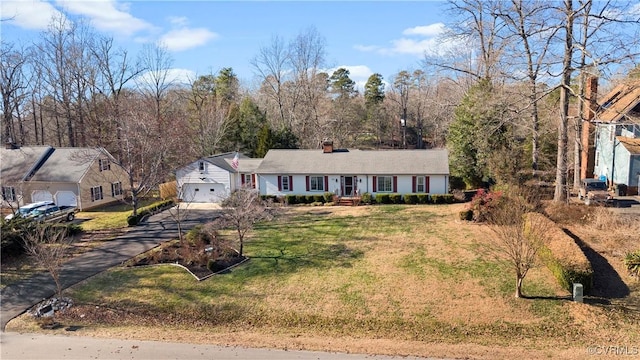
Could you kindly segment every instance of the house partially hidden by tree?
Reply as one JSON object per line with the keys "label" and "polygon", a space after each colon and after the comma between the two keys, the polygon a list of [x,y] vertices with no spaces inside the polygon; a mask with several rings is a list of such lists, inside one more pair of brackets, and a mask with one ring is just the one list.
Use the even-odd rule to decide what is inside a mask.
{"label": "house partially hidden by tree", "polygon": [[81,211],[115,201],[123,199],[128,188],[123,182],[127,177],[123,169],[114,164],[112,156],[103,148],[56,148],[49,146],[20,147],[9,143],[5,148],[0,149],[0,181],[2,188],[2,208],[10,207],[14,209],[24,204],[39,201],[52,201],[61,206],[77,206]]}
{"label": "house partially hidden by tree", "polygon": [[230,193],[242,187],[248,187],[257,188],[257,177],[256,170],[262,159],[253,159],[239,153],[229,152],[198,159],[176,170],[177,194],[181,201],[199,203],[216,203],[221,202],[228,197]]}
{"label": "house partially hidden by tree", "polygon": [[585,125],[593,131],[584,130],[583,135],[583,177],[595,177],[607,180],[610,186],[615,186],[627,194],[638,194],[638,185],[640,181],[640,80],[634,80],[625,82],[617,86],[605,96],[597,102],[597,109],[590,125]]}
{"label": "house partially hidden by tree", "polygon": [[348,149],[334,149],[332,142],[324,142],[322,150],[303,150],[273,149],[268,151],[256,171],[259,179],[258,187],[262,195],[310,195],[331,192],[340,196],[349,197],[369,193],[374,197],[378,194],[390,193],[407,194],[413,193],[436,194],[448,194],[449,172],[448,153],[446,149],[428,150],[393,150],[371,151]]}

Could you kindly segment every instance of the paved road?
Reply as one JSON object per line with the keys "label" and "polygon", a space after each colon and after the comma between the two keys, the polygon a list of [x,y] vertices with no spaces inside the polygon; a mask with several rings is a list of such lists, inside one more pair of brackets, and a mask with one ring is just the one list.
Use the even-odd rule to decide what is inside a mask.
{"label": "paved road", "polygon": [[103,339],[86,337],[33,334],[22,334],[6,332],[1,334],[0,339],[1,350],[0,355],[1,360],[16,359],[29,359],[33,360],[46,359],[179,359],[235,360],[246,359],[283,360],[310,360],[314,359],[333,360],[354,360],[377,359],[381,360],[400,359],[425,359],[413,357],[369,355],[302,351],[292,351],[219,346],[132,340]]}
{"label": "paved road", "polygon": [[[177,237],[177,225],[166,210],[150,217],[144,222],[121,236],[75,258],[64,265],[61,274],[62,287],[66,288],[119,264],[156,246],[160,243]],[[3,331],[10,320],[23,313],[34,305],[45,299],[52,297],[55,293],[55,284],[48,273],[42,273],[6,287],[0,292],[0,330]],[[213,210],[188,210],[181,226],[185,231],[214,217],[217,212]]]}

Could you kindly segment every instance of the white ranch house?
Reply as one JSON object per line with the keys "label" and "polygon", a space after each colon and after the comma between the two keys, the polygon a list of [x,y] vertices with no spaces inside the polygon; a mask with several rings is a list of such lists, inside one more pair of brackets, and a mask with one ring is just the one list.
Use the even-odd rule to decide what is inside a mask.
{"label": "white ranch house", "polygon": [[271,149],[263,159],[253,159],[240,155],[237,169],[232,167],[233,152],[200,159],[176,171],[178,191],[183,201],[200,202],[220,202],[236,189],[247,185],[258,189],[261,195],[283,196],[290,195],[312,195],[330,192],[343,197],[350,197],[370,193],[373,197],[382,193],[413,194],[448,194],[449,172],[448,153],[446,149],[423,150],[381,150],[333,149],[332,143],[325,143],[323,149],[309,150],[287,149]]}

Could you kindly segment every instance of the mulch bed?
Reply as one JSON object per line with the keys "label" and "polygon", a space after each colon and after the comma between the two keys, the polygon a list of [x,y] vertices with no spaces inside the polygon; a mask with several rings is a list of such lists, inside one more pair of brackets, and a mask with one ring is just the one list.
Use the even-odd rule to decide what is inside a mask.
{"label": "mulch bed", "polygon": [[[199,280],[203,280],[217,273],[225,273],[230,268],[246,260],[246,257],[240,256],[236,251],[224,257],[218,257],[206,251],[206,246],[202,245],[184,244],[176,241],[165,243],[135,258],[126,265],[133,267],[140,266],[146,266],[162,264],[176,264],[185,268]],[[213,260],[213,264],[208,266],[210,260]]]}

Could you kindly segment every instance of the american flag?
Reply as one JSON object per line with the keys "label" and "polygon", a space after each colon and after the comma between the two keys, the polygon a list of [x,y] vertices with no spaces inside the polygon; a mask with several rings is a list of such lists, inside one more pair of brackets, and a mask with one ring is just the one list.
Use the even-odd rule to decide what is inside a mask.
{"label": "american flag", "polygon": [[236,152],[234,157],[232,161],[231,162],[231,166],[236,170],[238,169],[239,163],[239,156],[237,152]]}

